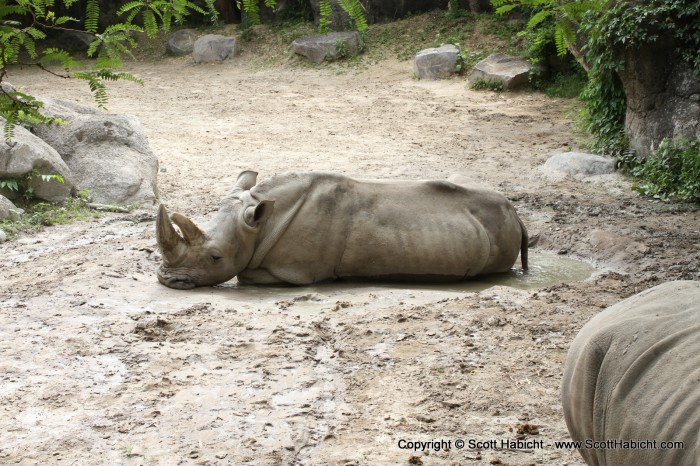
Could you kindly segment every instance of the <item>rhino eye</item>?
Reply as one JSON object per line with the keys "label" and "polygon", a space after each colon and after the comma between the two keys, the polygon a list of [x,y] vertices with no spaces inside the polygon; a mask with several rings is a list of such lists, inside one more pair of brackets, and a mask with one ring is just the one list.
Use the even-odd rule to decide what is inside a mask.
{"label": "rhino eye", "polygon": [[219,261],[222,257],[217,255],[211,255],[212,260],[215,262]]}

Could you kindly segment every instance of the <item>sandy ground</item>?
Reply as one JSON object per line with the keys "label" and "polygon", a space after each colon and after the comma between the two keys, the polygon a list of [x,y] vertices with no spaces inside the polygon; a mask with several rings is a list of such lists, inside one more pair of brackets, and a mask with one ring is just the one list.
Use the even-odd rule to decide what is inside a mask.
{"label": "sandy ground", "polygon": [[[412,79],[411,63],[387,60],[367,67],[301,67],[291,63],[268,69],[246,56],[219,65],[194,66],[185,59],[165,59],[128,68],[145,79],[145,87],[118,83],[112,87],[110,111],[139,116],[160,162],[159,186],[161,202],[200,221],[210,216],[241,170],[255,169],[262,179],[284,171],[327,170],[360,177],[426,179],[461,173],[498,190],[512,199],[530,231],[541,235],[529,278],[518,274],[456,286],[413,286],[370,284],[335,284],[295,288],[237,287],[235,281],[219,287],[177,292],[159,285],[154,274],[159,261],[152,210],[144,208],[129,214],[106,214],[94,221],[53,228],[0,245],[0,464],[344,464],[582,464],[577,452],[554,447],[554,441],[568,439],[559,400],[559,388],[567,347],[581,326],[601,309],[645,288],[673,279],[700,279],[700,215],[696,207],[665,204],[637,197],[624,177],[617,175],[583,181],[545,176],[540,167],[552,152],[578,144],[568,116],[576,108],[572,101],[550,99],[540,94],[468,91],[462,78],[425,83]],[[91,103],[84,83],[49,79],[31,70],[16,70],[9,79],[27,92]],[[542,448],[501,448],[501,440],[542,440]],[[419,450],[401,448],[419,441],[449,441],[450,448]],[[472,443],[497,441],[496,449]]]}

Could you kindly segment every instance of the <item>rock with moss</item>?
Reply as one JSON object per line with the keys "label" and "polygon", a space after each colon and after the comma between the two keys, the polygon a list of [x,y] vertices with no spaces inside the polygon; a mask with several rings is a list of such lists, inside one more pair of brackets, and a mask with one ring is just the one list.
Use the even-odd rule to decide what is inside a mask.
{"label": "rock with moss", "polygon": [[477,63],[469,75],[468,79],[470,86],[479,81],[487,81],[502,82],[504,90],[514,90],[528,85],[530,73],[533,71],[533,66],[527,61],[523,59],[499,53],[489,55],[486,59]]}
{"label": "rock with moss", "polygon": [[420,51],[415,57],[414,62],[414,74],[419,79],[437,79],[451,77],[457,70],[457,66],[459,62],[459,50],[455,45],[450,44],[435,48],[431,48]]}
{"label": "rock with moss", "polygon": [[[74,175],[69,167],[63,160],[57,151],[44,141],[21,126],[15,126],[14,131],[14,139],[10,142],[0,139],[0,180],[11,181],[16,189],[3,189],[1,194],[13,198],[17,196],[25,195],[52,202],[60,202],[71,196],[75,191]],[[0,118],[0,129],[4,129],[5,120]]]}
{"label": "rock with moss", "polygon": [[362,51],[363,43],[361,36],[356,30],[351,32],[338,32],[306,36],[296,39],[292,44],[292,50],[297,54],[304,56],[314,63],[320,63],[324,61],[331,61],[348,56],[358,55]]}

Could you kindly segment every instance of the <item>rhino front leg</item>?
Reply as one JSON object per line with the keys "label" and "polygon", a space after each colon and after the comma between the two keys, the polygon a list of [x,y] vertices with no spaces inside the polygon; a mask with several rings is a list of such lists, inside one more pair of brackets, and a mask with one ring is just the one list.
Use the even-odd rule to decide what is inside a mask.
{"label": "rhino front leg", "polygon": [[316,276],[310,272],[302,271],[294,267],[278,267],[272,271],[262,268],[252,269],[247,269],[238,274],[238,280],[244,284],[269,285],[279,284],[296,285],[307,285],[333,278],[332,276]]}
{"label": "rhino front leg", "polygon": [[289,283],[279,279],[266,270],[264,269],[259,268],[255,269],[247,269],[238,274],[237,278],[241,284],[250,285],[272,285],[289,284]]}

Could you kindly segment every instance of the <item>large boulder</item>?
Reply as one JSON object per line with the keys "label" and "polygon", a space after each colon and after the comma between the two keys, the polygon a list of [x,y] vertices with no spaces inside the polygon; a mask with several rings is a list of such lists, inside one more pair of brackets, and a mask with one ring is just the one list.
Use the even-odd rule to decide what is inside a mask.
{"label": "large boulder", "polygon": [[489,55],[489,56],[475,65],[468,78],[469,84],[472,85],[478,80],[501,82],[505,90],[512,90],[527,85],[529,81],[529,75],[533,71],[533,67],[530,63],[523,59],[499,53]]}
{"label": "large boulder", "polygon": [[197,38],[197,35],[195,31],[191,29],[182,29],[172,33],[169,38],[166,45],[166,52],[171,55],[178,56],[187,55],[192,53],[194,49],[194,44]]}
{"label": "large boulder", "polygon": [[54,148],[61,156],[73,173],[79,190],[90,190],[93,201],[105,204],[127,205],[138,204],[144,206],[153,205],[157,196],[157,179],[158,161],[150,148],[143,128],[139,120],[132,116],[108,114],[91,108],[70,102],[45,98],[45,112],[53,116],[62,117],[68,124],[36,127],[36,134]]}
{"label": "large boulder", "polygon": [[625,92],[627,103],[625,125],[628,132],[630,145],[640,156],[647,157],[657,148],[662,139],[683,137],[691,139],[700,138],[700,78],[686,62],[680,58],[675,42],[667,38],[661,38],[656,41],[640,47],[623,48],[618,51],[618,56],[625,64],[618,72]]}
{"label": "large boulder", "polygon": [[614,159],[593,154],[578,152],[563,152],[552,155],[545,163],[544,166],[545,170],[561,172],[574,177],[581,178],[614,173],[616,164]]}
{"label": "large boulder", "polygon": [[360,34],[356,31],[352,32],[340,32],[318,35],[305,36],[293,41],[292,45],[292,49],[295,53],[306,57],[311,61],[315,63],[320,63],[326,60],[331,61],[338,58],[342,58],[343,54],[352,55],[360,54],[363,44]]}
{"label": "large boulder", "polygon": [[[62,159],[58,152],[45,142],[21,126],[16,126],[14,140],[8,144],[2,137],[0,141],[0,179],[21,179],[33,172],[37,175],[57,175],[63,178],[63,183],[54,178],[46,180],[40,176],[32,176],[29,183],[35,197],[52,202],[60,202],[71,196],[75,191],[74,177],[70,168]],[[4,190],[1,194],[13,198],[14,191]],[[0,132],[4,129],[5,119],[0,119]]]}
{"label": "large boulder", "polygon": [[210,34],[197,39],[194,44],[193,51],[193,58],[196,63],[200,63],[221,62],[226,59],[234,57],[238,52],[238,45],[237,40],[233,37]]}
{"label": "large boulder", "polygon": [[449,44],[437,48],[433,48],[422,50],[415,56],[414,63],[414,74],[420,79],[437,79],[449,77],[456,72],[459,59],[459,50],[455,45]]}

